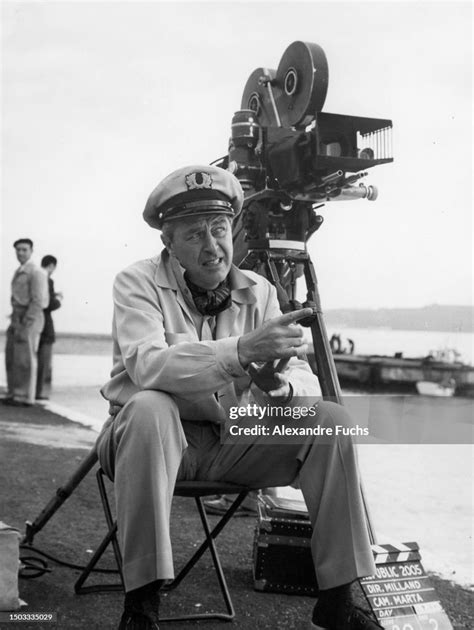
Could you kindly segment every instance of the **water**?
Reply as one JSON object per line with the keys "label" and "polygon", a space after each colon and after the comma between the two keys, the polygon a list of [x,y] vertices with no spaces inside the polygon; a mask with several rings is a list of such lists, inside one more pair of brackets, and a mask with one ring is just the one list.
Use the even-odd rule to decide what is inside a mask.
{"label": "water", "polygon": [[354,354],[375,354],[391,356],[398,352],[402,353],[404,357],[423,357],[434,351],[449,348],[456,350],[460,355],[460,360],[471,365],[474,363],[474,333],[454,332],[398,330],[378,328],[361,328],[339,327],[335,328],[327,326],[329,339],[334,334],[340,334],[342,342],[350,338],[355,344]]}

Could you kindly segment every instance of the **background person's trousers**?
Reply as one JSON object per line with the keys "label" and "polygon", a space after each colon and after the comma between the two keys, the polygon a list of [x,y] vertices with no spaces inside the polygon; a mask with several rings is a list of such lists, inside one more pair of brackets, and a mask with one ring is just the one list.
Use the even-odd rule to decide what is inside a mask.
{"label": "background person's trousers", "polygon": [[52,382],[52,354],[53,344],[49,342],[40,342],[37,354],[37,371],[36,394],[36,398],[41,397],[47,397],[50,395]]}
{"label": "background person's trousers", "polygon": [[[31,326],[25,327],[21,322],[23,311],[17,313],[13,311],[12,322],[7,330],[5,354],[5,361],[8,395],[22,402],[34,403],[35,399],[37,372],[37,352],[44,319],[42,315]],[[22,336],[17,335],[20,327],[22,331]]]}
{"label": "background person's trousers", "polygon": [[[255,488],[290,485],[297,477],[307,505],[313,529],[312,552],[319,588],[325,589],[353,581],[357,578],[375,573],[361,494],[356,453],[350,437],[337,438],[324,442],[318,437],[307,437],[304,444],[271,445],[259,436],[253,444],[221,444],[219,427],[209,422],[181,421],[176,404],[171,396],[163,392],[146,390],[133,396],[110,423],[105,426],[97,442],[100,465],[114,482],[117,510],[118,537],[123,557],[123,567],[126,592],[158,579],[172,579],[174,574],[169,528],[171,504],[176,480],[222,480]],[[317,416],[307,421],[314,425],[334,426],[351,424],[344,407],[333,403],[319,402]]]}

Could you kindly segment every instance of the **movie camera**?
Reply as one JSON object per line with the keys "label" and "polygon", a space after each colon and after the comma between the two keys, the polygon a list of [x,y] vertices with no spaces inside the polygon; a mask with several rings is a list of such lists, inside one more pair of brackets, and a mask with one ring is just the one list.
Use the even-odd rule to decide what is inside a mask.
{"label": "movie camera", "polygon": [[245,86],[239,111],[233,117],[228,152],[217,164],[231,171],[239,180],[245,192],[243,212],[235,228],[236,263],[242,265],[248,249],[304,251],[307,240],[320,226],[323,219],[314,210],[329,201],[357,199],[376,200],[377,188],[360,182],[369,168],[392,161],[392,122],[388,120],[322,112],[328,88],[328,63],[323,49],[318,44],[296,41],[285,50],[277,69],[258,68],[252,72]]}

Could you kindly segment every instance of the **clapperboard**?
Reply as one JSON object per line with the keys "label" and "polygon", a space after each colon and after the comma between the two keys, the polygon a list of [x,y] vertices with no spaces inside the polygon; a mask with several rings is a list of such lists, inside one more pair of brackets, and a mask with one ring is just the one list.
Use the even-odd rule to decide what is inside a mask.
{"label": "clapperboard", "polygon": [[417,543],[412,543],[372,545],[376,567],[376,575],[361,579],[360,582],[365,595],[380,624],[388,630],[454,630],[441,604],[429,578],[426,574],[420,562],[421,557]]}

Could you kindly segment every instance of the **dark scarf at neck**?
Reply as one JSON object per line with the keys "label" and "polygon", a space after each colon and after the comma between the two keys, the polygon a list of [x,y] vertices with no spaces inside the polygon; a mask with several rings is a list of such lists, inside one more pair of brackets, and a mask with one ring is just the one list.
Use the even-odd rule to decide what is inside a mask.
{"label": "dark scarf at neck", "polygon": [[230,305],[231,299],[231,292],[228,278],[222,281],[215,289],[207,290],[197,286],[188,278],[186,273],[184,273],[184,278],[193,298],[194,303],[198,311],[203,315],[207,315],[214,316],[226,309]]}

